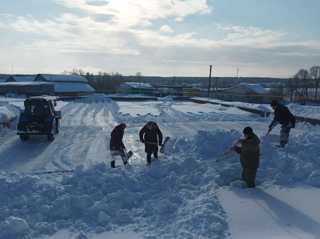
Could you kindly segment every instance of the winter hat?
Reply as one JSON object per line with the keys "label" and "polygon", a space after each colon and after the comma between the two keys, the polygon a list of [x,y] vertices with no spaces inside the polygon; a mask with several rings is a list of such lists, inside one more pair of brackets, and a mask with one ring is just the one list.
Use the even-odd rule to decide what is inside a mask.
{"label": "winter hat", "polygon": [[272,100],[270,105],[273,106],[277,106],[278,105],[278,101],[276,100]]}
{"label": "winter hat", "polygon": [[126,128],[126,124],[124,123],[122,123],[120,124],[121,128],[125,129]]}
{"label": "winter hat", "polygon": [[245,127],[243,130],[243,134],[249,135],[253,133],[253,129],[250,127]]}
{"label": "winter hat", "polygon": [[149,121],[147,124],[148,127],[152,128],[156,127],[157,124],[153,121]]}

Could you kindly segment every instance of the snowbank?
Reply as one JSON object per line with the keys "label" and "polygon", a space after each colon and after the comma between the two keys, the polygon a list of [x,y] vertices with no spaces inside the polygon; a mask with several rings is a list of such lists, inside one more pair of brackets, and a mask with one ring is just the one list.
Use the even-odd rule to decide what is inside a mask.
{"label": "snowbank", "polygon": [[[215,193],[209,198],[201,196],[207,193],[207,188],[214,187],[213,183],[201,174],[205,169],[199,161],[190,158],[186,160],[177,160],[161,162],[156,162],[148,169],[112,169],[107,168],[105,164],[100,164],[88,170],[78,168],[71,177],[64,176],[60,184],[45,183],[39,177],[31,176],[17,176],[13,178],[1,177],[0,190],[0,206],[3,210],[0,216],[0,221],[4,221],[13,216],[21,218],[31,227],[28,236],[34,238],[43,234],[52,234],[64,228],[71,228],[77,231],[94,232],[98,233],[124,227],[130,228],[135,231],[142,231],[146,238],[194,238],[199,235],[205,238],[221,238],[226,234],[227,226],[224,217],[224,213],[218,202]],[[8,235],[3,230],[0,234],[1,239]]]}
{"label": "snowbank", "polygon": [[[76,231],[92,232],[96,233],[124,228],[143,233],[146,238],[194,238],[198,236],[205,238],[221,238],[226,235],[228,228],[224,213],[215,193],[215,188],[226,185],[235,178],[239,177],[241,171],[238,157],[235,153],[229,157],[221,158],[223,152],[236,140],[241,136],[240,132],[233,130],[219,130],[210,132],[202,131],[192,138],[181,137],[170,140],[168,144],[168,155],[162,160],[153,163],[150,168],[137,165],[129,169],[122,168],[111,169],[103,163],[86,170],[79,166],[71,176],[62,176],[61,181],[48,183],[38,176],[16,175],[14,177],[3,174],[0,178],[0,206],[2,210],[0,221],[7,221],[12,217],[20,218],[23,231],[33,238],[45,234],[52,234],[64,228],[71,228]],[[261,167],[258,173],[258,181],[266,185],[271,184],[286,185],[305,184],[319,186],[320,173],[319,154],[318,144],[320,136],[303,133],[292,138],[290,145],[284,150],[275,149],[272,145],[274,138],[262,138],[261,151]],[[6,238],[7,234],[2,233],[0,238]],[[308,150],[308,156],[304,153]]]}
{"label": "snowbank", "polygon": [[19,116],[19,112],[20,112],[18,108],[12,105],[8,104],[6,104],[2,103],[1,105],[0,103],[0,125],[3,124],[7,124],[11,122],[11,121],[15,119]]}

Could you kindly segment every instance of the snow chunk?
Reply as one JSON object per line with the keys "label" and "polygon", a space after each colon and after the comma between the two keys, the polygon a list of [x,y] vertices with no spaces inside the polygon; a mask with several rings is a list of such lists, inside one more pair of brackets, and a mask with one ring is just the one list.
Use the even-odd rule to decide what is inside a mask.
{"label": "snow chunk", "polygon": [[84,233],[80,233],[75,239],[89,239]]}
{"label": "snow chunk", "polygon": [[20,112],[18,108],[14,106],[9,104],[4,104],[6,105],[0,105],[0,124],[3,124],[8,123],[18,117],[18,116]]}
{"label": "snow chunk", "polygon": [[24,236],[28,233],[30,229],[28,224],[24,219],[12,216],[10,216],[1,224],[0,225],[0,238],[14,239],[19,238]]}

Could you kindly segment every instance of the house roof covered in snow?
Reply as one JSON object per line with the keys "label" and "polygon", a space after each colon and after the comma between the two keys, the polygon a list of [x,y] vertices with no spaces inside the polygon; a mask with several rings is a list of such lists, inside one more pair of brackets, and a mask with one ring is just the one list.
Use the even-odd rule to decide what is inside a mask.
{"label": "house roof covered in snow", "polygon": [[81,82],[86,83],[88,82],[87,79],[79,75],[75,75],[59,74],[38,74],[36,78],[37,81],[41,81],[58,82]]}
{"label": "house roof covered in snow", "polygon": [[29,82],[34,81],[35,77],[35,75],[10,75],[12,76],[8,76],[6,80],[6,82]]}
{"label": "house roof covered in snow", "polygon": [[54,84],[55,92],[58,93],[78,93],[76,92],[83,93],[94,93],[95,91],[90,85],[86,83],[72,82],[55,82]]}
{"label": "house roof covered in snow", "polygon": [[267,91],[263,86],[259,84],[245,83],[240,83],[240,86],[244,87],[255,93],[259,94],[263,94],[267,93]]}
{"label": "house roof covered in snow", "polygon": [[0,75],[0,82],[5,82],[7,80],[8,76],[9,75]]}
{"label": "house roof covered in snow", "polygon": [[263,87],[263,86],[259,84],[248,83],[242,82],[244,83],[240,83],[240,84],[230,88],[226,88],[225,90],[222,90],[228,92],[245,93],[261,94],[265,94],[268,93],[267,89]]}
{"label": "house roof covered in snow", "polygon": [[41,85],[53,85],[52,83],[46,82],[35,82],[31,81],[33,82],[2,82],[1,81],[0,86],[26,86]]}
{"label": "house roof covered in snow", "polygon": [[151,84],[147,83],[135,82],[126,82],[121,85],[123,85],[131,88],[142,89],[151,89],[153,88]]}

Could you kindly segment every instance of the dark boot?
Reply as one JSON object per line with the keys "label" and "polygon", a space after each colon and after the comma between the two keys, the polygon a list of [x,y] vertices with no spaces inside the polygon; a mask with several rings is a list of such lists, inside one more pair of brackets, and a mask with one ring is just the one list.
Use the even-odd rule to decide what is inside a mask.
{"label": "dark boot", "polygon": [[151,163],[151,154],[147,154],[147,165],[150,165]]}
{"label": "dark boot", "polygon": [[115,161],[111,161],[111,168],[115,168]]}
{"label": "dark boot", "polygon": [[154,152],[154,158],[157,159],[158,159],[158,152]]}
{"label": "dark boot", "polygon": [[279,147],[284,148],[287,143],[283,141],[280,141],[280,143]]}
{"label": "dark boot", "polygon": [[254,188],[255,186],[255,181],[257,170],[256,168],[245,168],[244,171],[245,181],[247,185],[248,188]]}
{"label": "dark boot", "polygon": [[244,181],[246,181],[245,174],[245,169],[242,170],[241,179]]}

